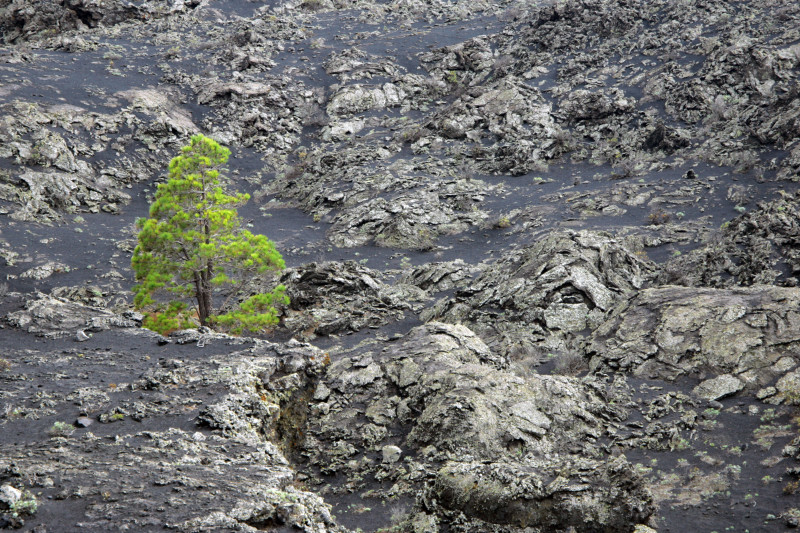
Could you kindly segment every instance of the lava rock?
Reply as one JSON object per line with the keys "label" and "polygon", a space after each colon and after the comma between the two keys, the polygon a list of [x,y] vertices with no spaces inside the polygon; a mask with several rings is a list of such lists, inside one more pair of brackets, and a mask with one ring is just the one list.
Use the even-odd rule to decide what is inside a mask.
{"label": "lava rock", "polygon": [[631,372],[635,375],[671,380],[683,375],[690,375],[702,372],[715,376],[730,375],[719,382],[727,384],[726,390],[733,390],[735,381],[740,381],[747,390],[762,387],[777,376],[775,365],[794,346],[800,346],[800,315],[797,311],[800,300],[800,289],[765,286],[731,289],[690,288],[674,286],[644,289],[627,301],[622,302],[612,311],[608,320],[593,332],[586,345],[591,369]]}

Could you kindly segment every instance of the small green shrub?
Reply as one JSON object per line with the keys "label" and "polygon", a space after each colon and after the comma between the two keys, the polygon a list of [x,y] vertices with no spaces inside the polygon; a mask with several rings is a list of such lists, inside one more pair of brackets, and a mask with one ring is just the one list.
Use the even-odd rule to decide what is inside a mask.
{"label": "small green shrub", "polygon": [[508,228],[512,225],[510,220],[507,216],[503,216],[499,218],[498,219],[494,225],[496,228],[503,229]]}
{"label": "small green shrub", "polygon": [[13,504],[10,509],[12,516],[16,517],[25,516],[32,516],[38,511],[38,503],[34,495],[28,491],[24,491],[21,499]]}
{"label": "small green shrub", "polygon": [[64,423],[66,422],[56,421],[47,432],[54,437],[65,437],[70,435],[77,429],[72,424]]}

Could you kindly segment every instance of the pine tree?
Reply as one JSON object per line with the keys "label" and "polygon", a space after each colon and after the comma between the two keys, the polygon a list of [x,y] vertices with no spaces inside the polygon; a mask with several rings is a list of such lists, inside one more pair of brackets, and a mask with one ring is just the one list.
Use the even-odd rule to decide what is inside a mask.
{"label": "pine tree", "polygon": [[[169,164],[169,181],[159,185],[148,217],[137,221],[138,243],[132,258],[132,265],[138,284],[134,288],[136,308],[147,312],[143,326],[161,333],[192,326],[194,317],[202,325],[218,325],[235,333],[245,330],[256,331],[275,325],[278,321],[275,304],[288,302],[284,287],[279,285],[271,292],[254,294],[234,306],[230,305],[246,282],[261,274],[284,269],[284,261],[272,242],[263,235],[255,235],[244,229],[236,209],[249,200],[249,195],[224,192],[220,169],[228,160],[230,151],[208,137],[196,135]],[[227,296],[218,307],[214,307],[214,295],[224,290]],[[186,302],[194,302],[193,310]]]}

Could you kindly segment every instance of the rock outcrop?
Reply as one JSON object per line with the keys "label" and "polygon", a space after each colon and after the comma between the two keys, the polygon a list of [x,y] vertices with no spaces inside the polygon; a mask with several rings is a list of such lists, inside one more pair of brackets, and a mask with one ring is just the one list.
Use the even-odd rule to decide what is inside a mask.
{"label": "rock outcrop", "polygon": [[564,347],[564,339],[580,334],[588,328],[596,328],[619,299],[640,288],[654,275],[654,265],[638,256],[623,244],[606,234],[583,231],[555,233],[521,250],[510,252],[486,269],[472,282],[459,288],[454,297],[440,301],[431,309],[423,312],[423,319],[435,318],[446,322],[467,324],[501,356],[514,358],[535,350],[543,341],[552,348]]}
{"label": "rock outcrop", "polygon": [[717,399],[745,388],[751,391],[772,381],[798,365],[797,350],[800,345],[800,293],[799,289],[764,286],[730,289],[693,288],[666,286],[643,290],[621,303],[612,311],[608,320],[593,332],[586,345],[591,369],[621,371],[648,378],[672,380],[682,376],[713,379],[703,383],[698,391],[701,397]]}
{"label": "rock outcrop", "polygon": [[[172,345],[171,356],[145,363],[149,368],[137,377],[119,373],[120,378],[134,377],[131,382],[101,387],[89,379],[87,369],[130,367],[132,360],[149,361],[142,355],[155,351],[157,336],[139,335],[135,329],[119,330],[114,351],[105,348],[87,356],[70,351],[60,379],[72,386],[76,382],[87,384],[66,394],[46,392],[47,401],[36,409],[1,415],[5,426],[16,417],[26,417],[31,424],[24,438],[4,444],[0,463],[0,485],[22,493],[21,487],[49,494],[48,502],[68,500],[71,509],[80,508],[79,529],[98,532],[121,528],[140,530],[166,528],[188,532],[236,531],[251,532],[269,528],[290,528],[311,533],[345,533],[349,530],[337,525],[329,506],[318,496],[298,487],[296,473],[283,452],[295,445],[305,421],[301,399],[314,390],[314,383],[329,361],[323,352],[295,341],[281,345],[211,333],[179,332],[172,340],[218,353],[193,360],[174,357],[178,349]],[[20,511],[4,509],[0,498],[0,519],[30,519]],[[55,415],[60,419],[45,432],[37,418]],[[167,428],[153,422],[162,417],[173,418]],[[3,399],[15,399],[21,391],[16,386]],[[152,491],[163,494],[157,505],[149,495]],[[39,365],[51,364],[47,357],[36,358]],[[109,468],[97,468],[98,463],[108,464]]]}
{"label": "rock outcrop", "polygon": [[68,0],[61,2],[54,2],[47,0],[6,0],[0,4],[0,39],[7,44],[50,35],[53,31],[64,32],[72,30],[83,30],[99,26],[110,26],[127,21],[143,21],[189,11],[199,5],[202,0],[180,0],[170,1],[148,0],[141,1],[115,0]]}
{"label": "rock outcrop", "polygon": [[[464,327],[433,322],[413,329],[407,336],[380,349],[363,350],[334,362],[318,385],[309,406],[308,436],[301,453],[312,465],[327,474],[346,473],[350,481],[342,490],[359,490],[362,480],[373,475],[384,482],[389,495],[414,494],[425,486],[424,496],[418,499],[419,510],[430,515],[476,521],[475,530],[513,523],[513,532],[528,527],[565,529],[574,525],[579,531],[624,530],[647,518],[653,509],[648,491],[623,457],[603,465],[598,444],[608,426],[627,417],[626,408],[611,405],[603,383],[590,379],[532,375],[528,380],[497,369],[499,360],[477,336]],[[432,484],[423,483],[433,474]]]}
{"label": "rock outcrop", "polygon": [[113,328],[132,328],[140,326],[142,318],[141,314],[133,312],[127,312],[122,315],[115,314],[102,307],[91,307],[68,299],[40,294],[34,299],[26,300],[24,309],[10,313],[4,318],[6,322],[15,327],[34,334],[52,338],[73,336],[80,332],[94,332],[106,330]]}
{"label": "rock outcrop", "polygon": [[290,304],[284,312],[283,325],[297,337],[308,339],[320,336],[351,333],[366,328],[375,328],[404,318],[407,313],[412,314],[421,308],[421,301],[427,298],[423,291],[411,285],[384,283],[382,274],[352,261],[342,262],[311,263],[300,267],[289,269],[280,277],[280,283],[286,286]]}

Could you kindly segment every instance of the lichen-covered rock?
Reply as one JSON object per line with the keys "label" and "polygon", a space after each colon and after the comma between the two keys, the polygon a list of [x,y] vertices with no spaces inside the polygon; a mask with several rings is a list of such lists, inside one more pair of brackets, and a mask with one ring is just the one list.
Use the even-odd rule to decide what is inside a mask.
{"label": "lichen-covered rock", "polygon": [[777,393],[775,398],[787,405],[800,405],[800,370],[796,370],[788,373],[780,378],[775,385]]}
{"label": "lichen-covered rock", "polygon": [[[106,307],[107,301],[107,295],[99,286],[73,286],[69,287],[64,286],[54,288],[51,292],[51,296],[76,302],[87,306],[101,308]],[[140,313],[129,312],[126,317],[139,322],[144,318]]]}
{"label": "lichen-covered rock", "polygon": [[128,317],[111,312],[103,308],[87,306],[77,302],[38,293],[37,298],[26,300],[24,309],[10,313],[4,319],[12,326],[34,334],[53,338],[72,336],[79,330],[94,331],[101,331],[113,328],[131,328],[139,326],[141,322],[132,316]]}
{"label": "lichen-covered rock", "polygon": [[389,58],[369,55],[364,51],[356,47],[352,47],[339,51],[333,51],[324,64],[325,70],[328,74],[333,75],[346,82],[352,79],[368,79],[374,76],[388,75],[393,76],[398,73],[398,68]]}
{"label": "lichen-covered rock", "polygon": [[[443,79],[449,76],[451,72],[455,72],[457,76],[467,74],[480,73],[491,68],[495,60],[495,55],[491,47],[490,39],[486,36],[479,36],[453,45],[440,48],[419,55],[419,57],[426,69]],[[469,80],[461,79],[462,83]]]}
{"label": "lichen-covered rock", "polygon": [[145,89],[130,89],[116,94],[131,102],[133,108],[144,111],[153,116],[153,122],[146,127],[148,133],[152,135],[160,130],[188,137],[199,132],[198,126],[194,123],[191,112],[184,107],[175,102],[175,95],[167,91],[149,88]]}
{"label": "lichen-covered rock", "polygon": [[69,271],[69,267],[63,263],[55,261],[47,261],[49,262],[27,269],[18,276],[22,279],[27,279],[40,280],[48,278],[54,274]]}
{"label": "lichen-covered rock", "polygon": [[562,102],[561,106],[562,110],[570,121],[581,120],[595,120],[602,119],[614,114],[624,114],[629,112],[634,108],[635,100],[626,97],[620,89],[613,89],[609,93],[597,92],[591,92],[587,90],[579,90],[571,92]]}
{"label": "lichen-covered rock", "polygon": [[68,0],[61,2],[52,2],[48,0],[6,0],[0,8],[0,40],[5,43],[13,43],[47,35],[54,30],[63,31],[88,29],[100,25],[108,26],[131,20],[141,21],[187,11],[200,4],[200,0],[181,0],[171,1],[149,0]]}
{"label": "lichen-covered rock", "polygon": [[382,274],[352,261],[342,262],[313,263],[286,270],[280,279],[280,283],[286,286],[290,304],[284,311],[283,325],[298,337],[309,338],[319,335],[345,334],[360,330],[366,327],[376,327],[404,318],[405,314],[420,309],[421,303],[426,297],[420,289],[408,284],[386,284]]}
{"label": "lichen-covered rock", "polygon": [[[298,145],[305,117],[290,111],[306,109],[310,113],[322,100],[318,92],[306,88],[302,83],[287,76],[272,76],[257,72],[246,72],[226,81],[220,80],[209,83],[205,77],[193,74],[191,81],[199,103],[211,106],[216,117],[210,132],[214,138],[227,145],[238,143],[245,147],[251,147],[267,155],[279,155],[278,160]],[[271,37],[271,23],[252,31]]]}
{"label": "lichen-covered rock", "polygon": [[[0,462],[0,486],[11,485],[52,496],[40,499],[39,508],[53,506],[46,511],[54,514],[65,499],[74,513],[61,521],[61,528],[89,531],[173,529],[179,531],[237,531],[249,533],[267,528],[286,528],[313,533],[345,533],[349,530],[337,525],[330,508],[321,497],[298,487],[295,474],[285,454],[295,446],[304,426],[306,398],[328,362],[319,349],[293,341],[279,345],[254,339],[204,333],[207,345],[168,347],[163,358],[151,360],[146,354],[155,352],[160,337],[139,335],[138,330],[125,329],[109,340],[122,352],[98,350],[87,357],[74,351],[41,356],[42,365],[60,365],[63,383],[88,383],[67,394],[40,395],[41,409],[20,422],[35,439],[4,443]],[[70,427],[69,434],[45,430],[36,420],[40,415],[73,417],[76,412],[84,413],[79,428]],[[134,382],[92,385],[113,375],[125,379],[134,367],[143,368],[133,361],[145,364],[146,369]],[[3,431],[17,431],[9,417],[0,418]],[[113,423],[112,438],[94,435]],[[106,461],[114,466],[111,471],[96,466]],[[153,494],[161,494],[159,507],[153,506]],[[40,352],[30,352],[28,357],[39,358]],[[99,375],[99,368],[113,368]]]}
{"label": "lichen-covered rock", "polygon": [[451,262],[444,262],[428,263],[413,269],[402,276],[401,282],[416,286],[431,293],[435,293],[450,290],[462,285],[474,274],[478,272],[478,268],[467,265],[463,260],[459,259]]}
{"label": "lichen-covered rock", "polygon": [[[307,438],[301,453],[326,473],[349,473],[349,490],[358,490],[358,481],[377,470],[376,479],[398,484],[390,490],[414,493],[421,488],[426,472],[438,472],[425,507],[427,512],[447,516],[454,511],[496,525],[567,527],[573,524],[573,517],[579,516],[594,528],[620,530],[646,518],[653,510],[648,492],[623,457],[604,467],[596,444],[608,426],[627,417],[626,408],[609,403],[610,393],[601,382],[592,379],[531,375],[527,380],[498,369],[500,361],[473,332],[463,326],[432,322],[412,330],[406,337],[385,346],[360,350],[331,364],[311,400]],[[409,456],[401,467],[393,460],[371,461],[372,454],[395,457],[398,449]]]}
{"label": "lichen-covered rock", "polygon": [[[121,107],[115,113],[103,113],[70,104],[45,105],[26,100],[22,87],[18,86],[3,105],[0,120],[0,160],[16,165],[14,172],[0,171],[0,198],[14,204],[9,214],[17,220],[49,223],[61,219],[66,213],[83,212],[98,213],[102,211],[116,214],[132,199],[127,189],[133,183],[148,179],[156,169],[163,170],[164,161],[152,155],[166,145],[172,145],[197,129],[186,109],[176,103],[174,91],[156,91],[152,89],[133,89],[116,93],[119,98],[112,101]],[[120,130],[132,130],[128,135],[121,135]],[[126,101],[131,102],[128,106],[119,105]],[[149,150],[127,150],[132,147]]]}
{"label": "lichen-covered rock", "polygon": [[[338,247],[353,247],[371,244],[388,247],[426,250],[435,247],[437,236],[461,233],[470,228],[483,226],[490,215],[479,208],[480,203],[493,187],[483,181],[460,175],[454,170],[432,161],[416,164],[392,160],[399,147],[390,145],[369,150],[362,147],[334,152],[320,149],[306,154],[300,164],[279,175],[270,188],[285,199],[295,201],[318,220],[332,223],[328,231],[328,239]],[[345,123],[333,123],[323,129],[323,135],[329,135]]]}
{"label": "lichen-covered rock", "polygon": [[38,221],[59,218],[60,213],[71,213],[83,209],[96,211],[103,201],[108,203],[102,204],[107,210],[117,210],[117,203],[127,203],[130,199],[129,195],[115,187],[102,177],[98,180],[87,167],[87,172],[76,175],[56,171],[42,172],[28,171],[18,176],[18,179],[8,183],[11,187],[0,189],[0,197],[23,205],[11,215],[14,219],[22,221]]}
{"label": "lichen-covered rock", "polygon": [[402,89],[391,83],[386,83],[378,87],[370,87],[357,84],[346,86],[333,95],[327,107],[327,112],[331,115],[350,115],[371,110],[378,110],[393,107],[400,106],[407,95]]}
{"label": "lichen-covered rock", "polygon": [[480,170],[493,173],[509,173],[513,175],[521,175],[544,165],[547,160],[561,155],[564,132],[554,118],[551,104],[545,101],[541,93],[513,76],[506,76],[497,81],[471,89],[427,123],[426,128],[446,138],[478,142],[485,139],[493,143],[487,146],[476,147],[472,154]]}
{"label": "lichen-covered rock", "polygon": [[22,497],[22,492],[18,489],[8,484],[3,484],[0,488],[0,510],[5,511],[10,510]]}
{"label": "lichen-covered rock", "polygon": [[728,381],[741,381],[748,390],[762,386],[779,375],[781,365],[774,366],[785,357],[795,358],[794,352],[800,344],[800,289],[766,286],[731,289],[692,288],[667,286],[643,290],[614,309],[607,321],[593,332],[586,346],[592,369],[630,372],[634,375],[671,380],[683,375],[713,377],[729,373]]}
{"label": "lichen-covered rock", "polygon": [[558,476],[554,479],[541,474],[549,469],[545,461],[517,462],[488,462],[478,463],[448,462],[438,472],[427,497],[445,509],[463,512],[467,517],[476,518],[490,524],[504,524],[519,528],[537,527],[546,530],[569,530],[579,532],[614,531],[631,531],[637,521],[646,520],[653,511],[652,500],[640,477],[622,456],[604,463],[586,459],[563,462]]}
{"label": "lichen-covered rock", "polygon": [[[284,525],[316,533],[347,531],[336,525],[329,508],[320,497],[293,487],[293,472],[279,450],[269,442],[254,446],[211,434],[169,429],[121,436],[110,440],[88,434],[68,447],[57,447],[59,460],[46,450],[14,447],[4,449],[4,461],[13,461],[17,468],[33,476],[67,478],[66,486],[76,491],[72,498],[89,498],[81,528],[86,531],[107,531],[113,528],[149,529],[166,526],[177,531],[255,531],[264,526]],[[164,508],[157,516],[153,514],[152,501],[146,498],[124,496],[145,487],[172,487]],[[97,455],[115,457],[114,475],[100,475],[94,466]],[[95,485],[102,478],[102,489]],[[51,441],[41,445],[54,447]]]}
{"label": "lichen-covered rock", "polygon": [[724,374],[704,381],[697,386],[693,391],[694,394],[707,401],[716,401],[728,396],[735,394],[744,388],[744,383],[739,379],[729,374]]}
{"label": "lichen-covered rock", "polygon": [[281,446],[290,451],[297,446],[302,434],[307,414],[306,403],[315,390],[318,377],[331,360],[322,351],[307,344],[292,341],[282,345],[260,342],[250,349],[239,353],[237,358],[223,363],[217,371],[216,378],[227,386],[229,394],[202,409],[198,418],[199,423],[240,441],[258,443],[266,439]]}
{"label": "lichen-covered rock", "polygon": [[379,197],[343,212],[337,216],[330,230],[330,240],[339,247],[351,247],[360,246],[373,242],[380,246],[409,249],[426,250],[433,248],[438,236],[442,234],[457,234],[466,230],[470,224],[475,225],[488,216],[478,211],[466,211],[458,212],[445,202],[439,192],[432,190],[422,190],[414,193],[399,195],[388,200]]}
{"label": "lichen-covered rock", "polygon": [[642,287],[653,275],[654,265],[638,256],[623,244],[606,234],[586,231],[568,232],[555,233],[523,249],[510,252],[482,272],[475,281],[457,291],[455,297],[438,302],[432,310],[426,310],[422,318],[469,324],[497,353],[507,357],[524,352],[551,335],[576,335],[585,329],[598,326],[618,300],[630,292]]}

